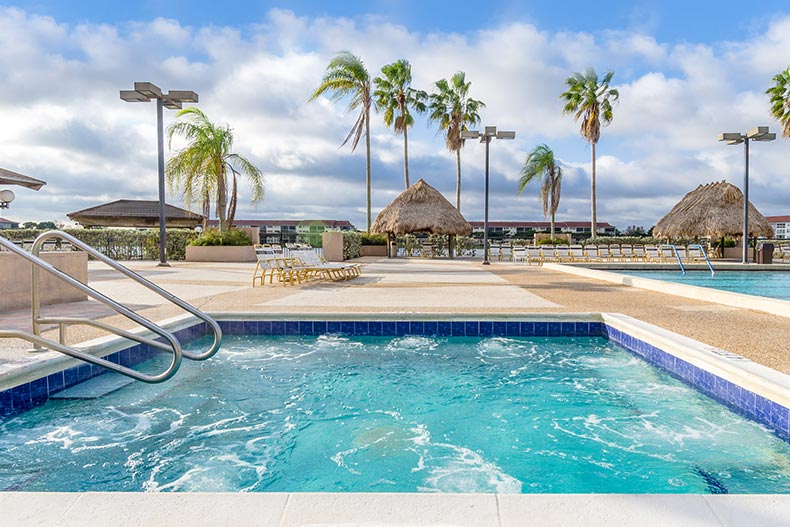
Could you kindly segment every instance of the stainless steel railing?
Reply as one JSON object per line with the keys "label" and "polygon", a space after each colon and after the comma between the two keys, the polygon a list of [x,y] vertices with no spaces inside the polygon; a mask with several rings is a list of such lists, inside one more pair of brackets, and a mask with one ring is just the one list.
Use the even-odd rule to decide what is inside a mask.
{"label": "stainless steel railing", "polygon": [[[204,360],[210,358],[218,351],[221,344],[222,332],[217,322],[207,315],[184,301],[106,256],[73,236],[61,231],[49,231],[37,236],[31,250],[33,256],[38,257],[42,246],[45,242],[54,238],[59,238],[68,242],[152,291],[203,321],[211,328],[214,337],[212,345],[205,352],[199,353],[183,351],[183,357],[193,360]],[[39,267],[44,269],[73,285],[85,293],[138,323],[144,325],[141,321],[148,321],[130,310],[47,264],[53,271],[43,266],[33,266],[32,301],[33,334],[40,335],[40,324],[58,324],[63,335],[67,324],[83,324],[101,328],[123,336],[118,330],[110,330],[111,327],[86,318],[40,317]]]}

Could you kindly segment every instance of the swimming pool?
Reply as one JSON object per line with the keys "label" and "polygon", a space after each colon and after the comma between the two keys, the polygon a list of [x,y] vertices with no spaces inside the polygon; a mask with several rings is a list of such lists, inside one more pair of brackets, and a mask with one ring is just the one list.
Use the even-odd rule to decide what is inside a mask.
{"label": "swimming pool", "polygon": [[[94,401],[51,401],[3,422],[0,431],[0,488],[7,490],[295,491],[442,492],[479,492],[780,493],[790,491],[790,446],[751,421],[746,420],[601,336],[545,337],[550,325],[516,325],[516,336],[496,332],[478,322],[447,323],[447,329],[419,322],[383,337],[383,323],[365,323],[363,334],[354,334],[355,323],[336,323],[337,333],[325,322],[311,335],[287,335],[309,321],[267,328],[280,335],[227,337],[223,351],[208,363],[186,364],[175,378],[161,386],[130,385]],[[597,333],[592,324],[583,323],[579,333]]]}
{"label": "swimming pool", "polygon": [[721,290],[790,301],[790,272],[776,271],[717,271],[713,277],[709,271],[689,271],[684,275],[679,270],[669,271],[642,271],[618,270],[617,273],[640,277],[710,288]]}

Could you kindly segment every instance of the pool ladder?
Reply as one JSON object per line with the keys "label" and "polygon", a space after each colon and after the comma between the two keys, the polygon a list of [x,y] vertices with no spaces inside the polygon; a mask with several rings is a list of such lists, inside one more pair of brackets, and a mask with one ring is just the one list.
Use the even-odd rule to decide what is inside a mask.
{"label": "pool ladder", "polygon": [[[65,232],[55,230],[46,232],[36,238],[29,253],[0,235],[0,246],[32,263],[31,295],[32,299],[32,333],[19,330],[0,330],[0,338],[15,338],[24,340],[42,348],[52,349],[81,360],[147,383],[160,383],[172,377],[180,366],[182,357],[192,360],[205,360],[215,355],[221,345],[222,333],[218,323],[206,314]],[[170,332],[60,270],[41,258],[39,254],[44,243],[57,238],[66,241],[116,270],[205,322],[213,331],[213,342],[207,350],[197,353],[182,350],[179,340]],[[125,338],[170,352],[172,356],[169,366],[159,374],[147,374],[66,345],[66,331],[68,326],[79,324],[95,327]],[[40,270],[45,271],[142,326],[159,337],[164,342],[131,332],[97,321],[81,317],[41,317],[40,294]],[[59,325],[59,343],[41,336],[41,324]]]}
{"label": "pool ladder", "polygon": [[[664,248],[670,248],[674,255],[677,260],[683,275],[687,273],[681,257],[678,252],[676,245],[672,244],[664,244],[659,247],[659,251]],[[710,261],[708,256],[703,246],[699,244],[691,244],[687,246],[689,249],[694,248],[698,248],[703,256],[708,266],[712,276],[714,276],[715,272]]]}

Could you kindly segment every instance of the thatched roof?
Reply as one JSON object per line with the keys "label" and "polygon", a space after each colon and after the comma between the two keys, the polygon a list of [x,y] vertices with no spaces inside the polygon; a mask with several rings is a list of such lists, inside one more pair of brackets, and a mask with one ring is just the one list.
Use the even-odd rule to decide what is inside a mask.
{"label": "thatched roof", "polygon": [[0,184],[7,185],[17,185],[26,187],[35,190],[39,190],[46,182],[5,169],[0,168]]}
{"label": "thatched roof", "polygon": [[[122,199],[66,214],[70,219],[86,227],[91,226],[120,227],[154,227],[159,225],[159,201]],[[165,203],[165,220],[167,227],[193,228],[202,222],[203,216]]]}
{"label": "thatched roof", "polygon": [[[723,181],[702,185],[687,194],[672,210],[659,220],[654,229],[654,237],[676,238],[706,236],[718,238],[743,234],[743,195],[740,189],[729,183]],[[762,214],[749,202],[749,230],[751,235],[773,237],[773,229]]]}
{"label": "thatched roof", "polygon": [[427,232],[433,234],[469,235],[473,229],[454,206],[439,192],[421,179],[407,189],[379,213],[371,228],[373,233],[392,233],[398,235],[416,232]]}

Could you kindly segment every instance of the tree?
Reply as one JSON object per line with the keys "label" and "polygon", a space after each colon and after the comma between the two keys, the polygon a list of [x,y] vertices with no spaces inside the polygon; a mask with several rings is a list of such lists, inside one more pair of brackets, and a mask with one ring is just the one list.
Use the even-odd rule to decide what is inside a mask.
{"label": "tree", "polygon": [[790,65],[788,68],[773,77],[774,86],[770,87],[766,92],[770,97],[771,109],[771,114],[779,121],[783,128],[782,135],[790,139]]}
{"label": "tree", "polygon": [[634,237],[643,237],[647,236],[645,229],[641,226],[632,225],[627,227],[624,233],[625,236]]}
{"label": "tree", "polygon": [[613,120],[612,102],[619,100],[619,91],[608,87],[615,72],[609,71],[599,83],[598,76],[593,68],[589,68],[583,73],[577,72],[572,76],[567,78],[565,83],[569,89],[559,97],[565,101],[563,114],[574,114],[574,119],[578,122],[581,118],[581,125],[580,132],[584,139],[590,143],[592,152],[591,191],[591,236],[595,237],[597,233],[596,182],[596,145],[599,140],[601,125],[607,126]]}
{"label": "tree", "polygon": [[24,222],[21,226],[22,229],[37,229],[37,223],[32,221],[26,221],[28,222]]}
{"label": "tree", "polygon": [[353,136],[352,147],[352,153],[356,148],[363,132],[366,140],[366,181],[367,203],[367,232],[370,233],[371,219],[371,174],[370,129],[371,87],[369,74],[360,58],[346,51],[338,53],[329,63],[321,83],[309,99],[311,101],[328,91],[333,93],[330,99],[334,102],[347,97],[351,98],[347,108],[348,113],[360,109],[360,113],[350,131],[341,145],[344,146]]}
{"label": "tree", "polygon": [[49,230],[56,229],[57,227],[56,223],[52,221],[42,221],[44,222],[39,222],[36,226],[37,229],[42,230]]}
{"label": "tree", "polygon": [[521,194],[527,185],[534,180],[541,181],[541,197],[543,205],[543,213],[544,217],[551,215],[550,232],[551,239],[555,234],[555,215],[560,202],[562,169],[556,161],[552,150],[547,145],[543,144],[534,148],[527,158],[521,172],[521,177],[519,181],[519,194]]}
{"label": "tree", "polygon": [[252,187],[252,204],[257,203],[264,198],[263,173],[244,157],[232,152],[234,137],[232,129],[227,125],[217,125],[211,122],[199,108],[191,107],[180,111],[176,115],[178,120],[168,127],[168,138],[170,146],[175,135],[183,136],[188,142],[187,146],[177,152],[167,163],[166,173],[171,189],[179,189],[188,209],[194,201],[199,200],[205,217],[209,216],[212,200],[214,200],[220,232],[224,232],[233,226],[237,197],[237,176],[241,174],[246,176]]}
{"label": "tree", "polygon": [[467,126],[474,126],[480,122],[479,109],[486,107],[483,102],[470,98],[468,94],[471,82],[465,82],[465,72],[457,72],[449,80],[443,79],[436,82],[435,86],[439,91],[430,95],[430,120],[438,122],[440,130],[445,130],[445,140],[447,149],[456,153],[457,168],[456,207],[460,212],[461,178],[461,163],[460,152],[466,141],[460,137],[461,131],[468,130]]}
{"label": "tree", "polygon": [[394,126],[395,133],[402,133],[404,138],[404,172],[406,188],[410,187],[408,163],[408,127],[412,126],[414,121],[411,111],[412,108],[419,113],[425,112],[427,108],[425,102],[429,96],[425,92],[411,87],[412,78],[410,63],[404,58],[393,63],[383,66],[381,70],[383,76],[375,78],[373,82],[376,87],[374,95],[377,108],[384,110],[384,121],[387,127]]}

